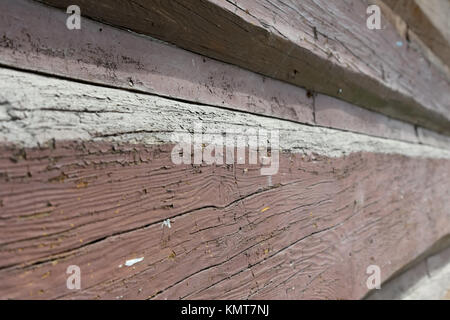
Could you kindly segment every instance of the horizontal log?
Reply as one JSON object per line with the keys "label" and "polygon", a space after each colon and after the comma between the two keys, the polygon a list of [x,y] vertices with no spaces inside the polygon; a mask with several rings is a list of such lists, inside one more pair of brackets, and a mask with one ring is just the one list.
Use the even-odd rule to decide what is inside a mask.
{"label": "horizontal log", "polygon": [[[4,84],[0,97],[0,278],[0,298],[110,298],[114,299],[215,298],[261,299],[266,298],[362,298],[368,293],[366,267],[373,264],[381,266],[383,281],[418,257],[432,245],[450,233],[449,212],[450,150],[317,127],[137,93],[70,81],[1,68],[0,82]],[[239,164],[209,165],[174,164],[171,154],[175,143],[170,132],[191,132],[192,124],[200,120],[205,128],[221,135],[231,128],[254,128],[280,131],[280,160],[278,173],[272,176],[261,176],[260,165]],[[75,292],[66,288],[67,268],[70,264],[81,267],[82,289]]]}
{"label": "horizontal log", "polygon": [[139,93],[70,81],[0,67],[0,80],[3,84],[3,89],[0,93],[0,142],[23,147],[33,147],[53,144],[54,139],[93,141],[105,139],[109,141],[145,143],[174,143],[172,133],[191,133],[199,121],[205,131],[220,133],[232,129],[242,133],[249,129],[279,130],[279,146],[281,150],[307,151],[327,156],[338,157],[355,152],[370,152],[396,154],[414,157],[450,159],[450,149],[380,138],[339,130],[301,124],[290,121],[283,120],[192,103],[178,101],[153,95]]}
{"label": "horizontal log", "polygon": [[[174,166],[170,160],[171,145],[153,147],[134,145],[66,142],[49,149],[2,149],[0,198],[2,202],[1,228],[1,261],[10,265],[1,269],[0,297],[20,299],[119,299],[180,298],[203,299],[358,299],[368,294],[366,269],[370,265],[379,265],[383,281],[408,263],[449,232],[448,198],[449,162],[390,155],[361,153],[339,158],[333,158],[284,153],[281,158],[280,173],[272,178],[272,187],[255,167],[239,165],[230,169],[225,166]],[[66,286],[66,268],[74,264],[81,268],[81,290],[69,291]],[[143,258],[141,262],[127,268],[126,261]],[[11,161],[21,151],[28,158]],[[170,218],[171,229],[162,223]]]}
{"label": "horizontal log", "polygon": [[[110,0],[99,3],[91,0],[79,0],[83,15],[120,27],[129,29],[173,43],[183,48],[315,91],[339,98],[360,106],[443,133],[450,134],[449,79],[432,65],[428,61],[422,53],[411,49],[404,43],[391,24],[386,23],[383,30],[374,31],[366,28],[366,10],[368,5],[367,1],[333,2],[327,1],[273,2],[264,0],[252,1],[242,0],[238,2],[210,0],[194,1],[126,1]],[[45,3],[65,9],[72,4],[69,0],[39,0]]]}
{"label": "horizontal log", "polygon": [[[399,121],[345,102],[278,81],[165,44],[150,38],[146,38],[87,19],[83,19],[83,28],[75,33],[60,27],[68,16],[54,8],[43,6],[35,2],[6,0],[0,4],[0,29],[3,34],[3,41],[0,41],[0,63],[9,66],[120,88],[141,92],[152,93],[163,96],[275,117],[292,121],[346,130],[386,138],[414,142],[418,141],[413,125]],[[435,143],[431,138],[421,142],[445,148],[450,148],[450,143]],[[441,141],[446,141],[445,136],[434,134]]]}
{"label": "horizontal log", "polygon": [[83,20],[83,28],[75,33],[65,28],[60,28],[67,17],[65,13],[33,2],[20,0],[5,0],[0,5],[0,29],[3,34],[3,41],[0,41],[0,63],[19,68],[142,92],[153,93],[163,96],[270,116],[303,123],[314,124],[368,134],[386,138],[417,142],[413,126],[341,101],[308,91],[292,85],[278,81],[165,44],[86,19]]}
{"label": "horizontal log", "polygon": [[87,19],[83,20],[82,30],[70,31],[65,26],[67,15],[57,9],[48,7],[33,1],[15,0],[0,1],[0,64],[114,87],[156,94],[163,96],[286,119],[309,124],[313,124],[313,97],[307,95],[307,91],[242,69],[162,43],[154,39],[141,36]]}

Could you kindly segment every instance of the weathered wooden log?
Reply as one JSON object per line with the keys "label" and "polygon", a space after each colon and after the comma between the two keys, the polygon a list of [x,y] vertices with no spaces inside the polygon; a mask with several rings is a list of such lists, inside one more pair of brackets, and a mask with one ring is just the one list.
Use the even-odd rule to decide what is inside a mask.
{"label": "weathered wooden log", "polygon": [[[427,266],[427,286],[439,289],[427,297],[441,298],[450,284],[446,277],[448,249],[436,254],[434,248],[446,249],[450,232],[450,137],[444,133],[449,128],[448,73],[429,54],[437,49],[429,47],[412,31],[403,32],[383,18],[383,29],[369,31],[365,26],[365,10],[370,1],[215,1],[101,1],[79,0],[82,12],[108,25],[82,17],[82,30],[68,30],[65,11],[30,0],[2,0],[0,10],[0,299],[189,299],[334,299],[424,297],[404,289],[404,277],[420,275]],[[367,267],[379,266],[384,289],[374,295],[368,283]],[[69,266],[78,266],[81,271],[81,289],[67,286]],[[40,1],[65,8],[65,1]],[[145,33],[178,45],[191,51],[148,37]],[[402,276],[398,276],[417,261],[423,261]],[[117,28],[128,27],[143,34]],[[408,18],[397,16],[405,25]]]}
{"label": "weathered wooden log", "polygon": [[[114,0],[101,1],[81,0],[77,2],[84,15],[115,26],[129,29],[173,43],[183,48],[315,91],[339,98],[360,106],[443,133],[450,134],[450,106],[449,79],[427,61],[422,53],[410,49],[388,21],[383,30],[369,30],[366,25],[368,1],[293,1],[275,2],[263,0],[242,0],[237,2],[217,0],[179,1],[138,0],[134,1]],[[38,0],[45,3],[65,9],[73,3],[68,0]]]}
{"label": "weathered wooden log", "polygon": [[[7,1],[0,3],[0,24],[3,34],[0,43],[0,63],[16,67],[114,87],[156,94],[168,97],[275,117],[297,122],[347,130],[386,138],[416,142],[418,138],[412,125],[343,102],[339,100],[309,91],[189,52],[146,38],[85,19],[81,30],[72,31],[62,27],[68,15],[53,8],[46,7],[30,1]],[[435,137],[421,141],[427,144],[443,145],[439,141],[449,140],[443,136],[435,133],[426,135]]]}
{"label": "weathered wooden log", "polygon": [[[450,232],[449,213],[450,151],[429,146],[310,126],[254,115],[176,101],[160,97],[62,80],[0,68],[2,121],[0,121],[2,148],[0,160],[0,298],[7,298],[284,298],[361,298],[368,293],[366,267],[373,264],[380,266],[385,280]],[[278,174],[262,177],[259,165],[175,165],[172,158],[173,142],[170,132],[190,132],[191,125],[200,120],[205,128],[221,134],[232,126],[280,131],[280,158]],[[75,264],[82,269],[82,290],[71,291],[66,286],[66,268]],[[125,264],[133,259],[138,262],[131,266]]]}

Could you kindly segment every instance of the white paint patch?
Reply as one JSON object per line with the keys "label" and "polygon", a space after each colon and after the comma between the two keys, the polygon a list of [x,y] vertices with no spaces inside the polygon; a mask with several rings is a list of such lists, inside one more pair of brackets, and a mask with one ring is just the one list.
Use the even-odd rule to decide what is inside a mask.
{"label": "white paint patch", "polygon": [[169,228],[170,230],[171,226],[171,222],[170,219],[166,219],[168,220],[164,220],[162,224],[162,228],[165,226]]}
{"label": "white paint patch", "polygon": [[129,267],[134,265],[135,264],[140,262],[144,260],[144,257],[140,257],[142,258],[139,258],[128,260],[125,262],[125,266]]}

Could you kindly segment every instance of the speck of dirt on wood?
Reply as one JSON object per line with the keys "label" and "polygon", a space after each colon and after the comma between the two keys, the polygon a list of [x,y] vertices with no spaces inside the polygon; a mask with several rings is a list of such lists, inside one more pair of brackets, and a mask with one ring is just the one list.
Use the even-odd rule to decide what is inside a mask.
{"label": "speck of dirt on wood", "polygon": [[317,27],[314,26],[313,28],[314,38],[316,40],[318,40],[318,34]]}
{"label": "speck of dirt on wood", "polygon": [[77,183],[76,187],[78,188],[76,189],[86,188],[88,186],[88,182],[83,181],[79,181],[81,182]]}

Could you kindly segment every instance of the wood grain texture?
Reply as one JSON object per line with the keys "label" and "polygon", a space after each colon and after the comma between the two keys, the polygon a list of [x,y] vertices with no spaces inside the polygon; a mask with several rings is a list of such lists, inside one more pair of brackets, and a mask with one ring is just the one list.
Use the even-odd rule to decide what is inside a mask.
{"label": "wood grain texture", "polygon": [[173,134],[191,134],[197,124],[201,126],[205,142],[210,144],[216,134],[221,135],[231,129],[245,137],[252,130],[279,131],[279,149],[300,153],[309,152],[331,157],[338,157],[357,152],[369,152],[402,155],[412,157],[444,159],[450,159],[450,150],[445,144],[441,147],[382,138],[340,130],[300,124],[293,122],[208,106],[178,101],[153,95],[133,92],[49,77],[0,67],[0,81],[3,85],[0,95],[0,142],[25,147],[52,145],[57,140],[102,141],[151,144],[178,143],[180,138]]}
{"label": "wood grain texture", "polygon": [[[449,80],[441,73],[419,52],[409,49],[406,44],[400,48],[396,44],[401,38],[390,23],[381,31],[371,31],[366,28],[366,15],[367,1],[287,1],[252,1],[242,0],[237,2],[213,0],[209,1],[126,1],[110,0],[99,3],[89,0],[79,0],[84,15],[115,25],[153,36],[192,51],[249,69],[253,71],[344,100],[363,107],[440,132],[450,134]],[[41,0],[46,3],[65,9],[71,1]]]}
{"label": "wood grain texture", "polygon": [[[81,298],[103,299],[228,298],[244,299],[361,298],[367,294],[366,267],[374,263],[381,267],[383,279],[387,279],[450,232],[450,178],[450,152],[445,149],[310,126],[239,112],[181,102],[155,96],[58,79],[1,68],[0,76],[3,87],[0,95],[0,298],[66,299]],[[260,175],[260,165],[175,165],[171,159],[170,131],[190,131],[190,124],[199,120],[220,135],[231,127],[279,129],[281,153],[278,173],[270,177]],[[69,291],[66,286],[68,265],[78,265],[82,272],[82,291]],[[124,262],[143,257],[141,262],[129,267]],[[162,223],[170,218],[171,229]]]}
{"label": "wood grain texture", "polygon": [[[137,298],[251,299],[360,298],[366,294],[366,267],[375,263],[381,267],[383,280],[417,257],[434,243],[450,232],[449,161],[417,159],[401,156],[361,153],[339,158],[284,153],[281,158],[280,171],[271,181],[259,174],[259,167],[242,165],[222,166],[175,166],[170,160],[171,145],[152,146],[60,141],[51,148],[22,149],[2,147],[0,163],[0,197],[1,203],[0,238],[0,298],[124,299]],[[66,288],[66,267],[77,264],[82,270],[82,291],[71,291]],[[143,257],[143,261],[131,267],[125,267],[125,261]],[[170,218],[170,230],[161,223]]]}
{"label": "wood grain texture", "polygon": [[122,88],[201,103],[282,118],[303,123],[313,123],[313,98],[307,96],[306,90],[192,53],[160,42],[150,38],[137,35],[83,18],[82,30],[70,31],[65,26],[67,15],[60,11],[32,1],[16,0],[0,1],[0,63],[9,66]]}
{"label": "wood grain texture", "polygon": [[61,27],[67,16],[56,9],[28,1],[5,0],[0,5],[0,29],[3,34],[3,41],[0,41],[0,63],[10,66],[30,70],[141,92],[157,94],[163,96],[254,113],[293,121],[346,130],[387,138],[414,142],[418,141],[413,125],[392,119],[381,114],[352,105],[344,101],[307,91],[301,88],[250,72],[147,38],[85,19],[81,30],[74,32]]}

